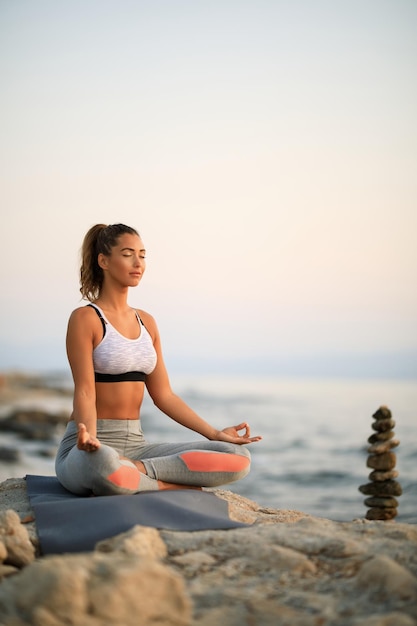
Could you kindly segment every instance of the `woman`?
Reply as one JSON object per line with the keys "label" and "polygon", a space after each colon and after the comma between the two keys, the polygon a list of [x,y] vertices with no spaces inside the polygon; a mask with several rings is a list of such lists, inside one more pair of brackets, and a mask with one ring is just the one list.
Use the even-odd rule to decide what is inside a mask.
{"label": "woman", "polygon": [[[258,441],[262,437],[251,437],[249,426],[245,423],[218,431],[206,422],[172,391],[163,359],[157,326],[152,316],[144,311],[131,308],[127,303],[128,289],[139,285],[146,267],[144,245],[136,230],[122,224],[109,225],[97,224],[89,230],[83,242],[80,280],[82,297],[90,302],[74,311],[70,316],[67,335],[67,352],[74,382],[73,411],[56,457],[56,474],[62,485],[74,494],[89,495],[128,494],[152,490],[211,487],[229,483],[244,477],[249,472],[250,454],[242,445]],[[156,407],[174,420],[208,439],[186,444],[149,444],[143,436],[139,417],[145,385]]]}

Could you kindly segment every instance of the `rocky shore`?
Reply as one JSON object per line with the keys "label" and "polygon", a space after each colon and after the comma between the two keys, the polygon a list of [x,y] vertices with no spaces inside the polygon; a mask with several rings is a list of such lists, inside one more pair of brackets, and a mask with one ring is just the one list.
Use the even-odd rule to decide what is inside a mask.
{"label": "rocky shore", "polygon": [[[228,502],[230,517],[251,526],[224,531],[174,532],[138,526],[123,534],[98,543],[93,552],[43,557],[40,552],[36,523],[23,478],[9,478],[0,484],[0,626],[153,626],[247,626],[417,626],[417,526],[395,522],[358,519],[348,522],[336,522],[295,511],[266,508],[229,491],[216,490],[216,494]],[[69,393],[65,389],[47,388],[44,380],[26,376],[0,376],[0,405],[7,409],[0,421],[0,430],[10,443],[0,448],[0,457],[7,465],[19,452],[18,440],[40,442],[39,454],[47,454],[54,434],[64,425],[68,415],[30,409],[30,399]],[[74,521],[82,533],[82,519]]]}
{"label": "rocky shore", "polygon": [[98,543],[92,553],[40,557],[36,525],[28,498],[24,479],[10,479],[0,484],[0,626],[81,626],[192,626],[243,626],[417,626],[417,526],[362,519],[342,523],[314,517],[295,511],[266,509],[249,500],[227,491],[216,491],[217,495],[228,500],[231,518],[251,524],[251,527],[222,531],[175,532],[137,526],[128,532]]}

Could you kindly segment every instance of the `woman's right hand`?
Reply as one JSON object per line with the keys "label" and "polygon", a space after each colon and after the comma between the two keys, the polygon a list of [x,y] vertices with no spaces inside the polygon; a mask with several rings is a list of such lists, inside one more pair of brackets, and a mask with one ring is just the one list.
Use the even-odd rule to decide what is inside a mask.
{"label": "woman's right hand", "polygon": [[96,451],[101,445],[99,440],[95,437],[91,436],[86,427],[84,423],[79,423],[78,428],[77,445],[78,449],[85,451],[90,452]]}

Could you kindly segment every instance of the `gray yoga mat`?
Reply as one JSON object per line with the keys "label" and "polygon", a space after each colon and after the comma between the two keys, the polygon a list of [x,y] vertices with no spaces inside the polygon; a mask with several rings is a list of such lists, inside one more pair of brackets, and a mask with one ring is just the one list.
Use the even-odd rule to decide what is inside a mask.
{"label": "gray yoga mat", "polygon": [[243,527],[248,525],[230,520],[227,502],[210,492],[195,490],[181,490],[146,492],[130,495],[89,497],[82,497],[74,495],[61,486],[57,478],[52,476],[26,475],[26,482],[30,503],[34,512],[42,555],[92,551],[97,542],[124,532],[136,525],[148,526],[163,529],[181,531],[189,531],[227,529]]}

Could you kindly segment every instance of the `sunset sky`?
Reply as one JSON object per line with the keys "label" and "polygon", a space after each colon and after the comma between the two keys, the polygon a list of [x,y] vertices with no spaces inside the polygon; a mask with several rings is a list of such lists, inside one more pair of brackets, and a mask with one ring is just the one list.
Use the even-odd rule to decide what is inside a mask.
{"label": "sunset sky", "polygon": [[2,219],[0,255],[0,370],[66,368],[65,335],[68,314],[80,304],[78,278],[79,250],[84,234],[92,224],[124,222],[139,229],[146,246],[148,267],[142,284],[130,294],[130,304],[153,313],[159,325],[167,362],[172,368],[312,374],[417,375],[417,3],[413,0],[112,0],[0,0],[0,174]]}

